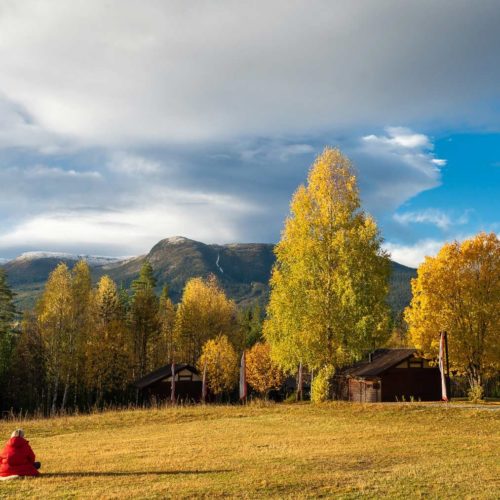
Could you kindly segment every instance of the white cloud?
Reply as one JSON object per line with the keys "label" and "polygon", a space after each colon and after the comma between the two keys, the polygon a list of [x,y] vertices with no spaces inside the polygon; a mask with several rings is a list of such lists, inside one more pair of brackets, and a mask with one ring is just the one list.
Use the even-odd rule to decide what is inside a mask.
{"label": "white cloud", "polygon": [[35,165],[37,166],[30,167],[24,170],[24,174],[27,179],[38,178],[50,178],[54,179],[67,178],[74,178],[101,179],[102,177],[101,173],[97,171],[77,171],[73,169],[65,169],[57,167],[51,167],[44,165]]}
{"label": "white cloud", "polygon": [[446,230],[452,225],[452,221],[448,215],[439,210],[433,209],[427,209],[422,211],[412,212],[397,213],[392,217],[401,224],[407,225],[411,223],[421,223],[434,225],[441,229]]}
{"label": "white cloud", "polygon": [[424,239],[410,245],[399,244],[388,242],[384,243],[384,247],[390,254],[392,260],[399,263],[407,266],[416,268],[424,261],[426,256],[435,256],[439,251],[445,242],[431,239]]}
{"label": "white cloud", "polygon": [[[183,1],[79,0],[42,2],[21,0],[0,3],[0,94],[13,110],[0,132],[0,145],[24,144],[50,148],[59,147],[58,141],[88,145],[131,146],[169,142],[215,141],[245,137],[282,136],[329,130],[339,131],[361,127],[376,127],[383,123],[404,123],[485,126],[498,127],[498,117],[490,103],[498,99],[499,66],[498,59],[500,9],[494,0],[483,0],[480,10],[472,3],[465,3],[458,9],[453,1],[407,3],[402,10],[398,1],[363,2],[297,1],[218,2],[187,4]],[[424,135],[396,133],[392,139],[396,145],[415,148],[424,146]]]}
{"label": "white cloud", "polygon": [[386,130],[389,136],[383,136],[369,135],[364,137],[363,139],[368,142],[374,142],[374,143],[390,145],[407,149],[413,149],[417,148],[432,149],[432,145],[428,137],[423,134],[416,133],[405,127],[387,127]]}
{"label": "white cloud", "polygon": [[108,163],[108,168],[121,174],[130,175],[149,175],[159,173],[161,169],[161,163],[154,160],[149,160],[143,157],[122,152],[113,153],[112,159]]}
{"label": "white cloud", "polygon": [[429,208],[424,210],[399,213],[393,214],[393,219],[399,223],[405,225],[416,223],[434,225],[440,229],[445,231],[449,229],[453,226],[468,224],[470,210],[465,212],[458,217],[454,218],[448,214],[438,209]]}
{"label": "white cloud", "polygon": [[364,136],[358,145],[348,152],[352,157],[360,173],[359,178],[362,189],[363,199],[370,209],[378,212],[382,211],[386,212],[397,208],[404,202],[424,191],[439,186],[441,179],[440,170],[434,161],[433,144],[428,136],[403,127],[386,127],[386,135],[376,135],[372,134]]}

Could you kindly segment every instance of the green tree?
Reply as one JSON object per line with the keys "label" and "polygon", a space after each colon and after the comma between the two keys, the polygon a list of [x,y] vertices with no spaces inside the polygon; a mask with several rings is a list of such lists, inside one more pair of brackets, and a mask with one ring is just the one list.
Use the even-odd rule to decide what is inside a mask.
{"label": "green tree", "polygon": [[254,306],[238,310],[238,323],[239,323],[244,341],[247,348],[251,347],[258,342],[262,340],[262,336],[263,316],[261,306],[257,302]]}
{"label": "green tree", "polygon": [[147,260],[141,268],[139,276],[132,284],[133,291],[129,315],[134,347],[134,355],[135,377],[140,377],[144,375],[150,367],[148,354],[150,351],[150,344],[156,339],[159,330],[158,317],[158,298],[155,293],[156,280],[154,276],[152,266]]}
{"label": "green tree", "polygon": [[21,333],[13,352],[11,365],[8,378],[8,393],[10,405],[19,410],[31,411],[44,409],[44,396],[46,392],[46,384],[43,342],[36,315],[29,311],[24,314],[21,324]]}
{"label": "green tree", "polygon": [[12,354],[15,344],[15,331],[16,309],[14,303],[14,295],[7,281],[7,277],[4,270],[0,267],[0,397],[4,397],[4,392],[2,389],[6,387],[6,378],[10,365]]}
{"label": "green tree", "polygon": [[375,221],[361,209],[356,179],[350,162],[339,150],[327,148],[316,160],[309,173],[307,186],[300,186],[293,197],[290,216],[287,218],[281,240],[275,250],[277,258],[271,277],[271,292],[263,334],[271,345],[273,358],[286,370],[294,371],[300,361],[313,370],[328,366],[337,367],[362,356],[365,351],[381,344],[388,334],[388,309],[386,301],[390,268],[388,256],[381,250],[381,239]]}

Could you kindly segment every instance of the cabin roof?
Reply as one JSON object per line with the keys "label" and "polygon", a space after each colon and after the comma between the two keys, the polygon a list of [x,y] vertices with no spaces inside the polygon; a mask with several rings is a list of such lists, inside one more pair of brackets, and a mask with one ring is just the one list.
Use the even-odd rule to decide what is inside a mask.
{"label": "cabin roof", "polygon": [[416,349],[396,348],[398,349],[378,349],[372,353],[371,360],[364,360],[359,362],[354,365],[343,370],[342,375],[357,378],[375,377],[381,374],[387,370],[397,365],[410,357],[416,353]]}
{"label": "cabin roof", "polygon": [[[172,365],[168,364],[154,371],[135,381],[134,384],[137,388],[142,389],[158,381],[171,376],[172,374]],[[199,373],[197,369],[191,365],[187,364],[175,364],[175,374],[176,374],[186,369],[190,371],[195,374]]]}

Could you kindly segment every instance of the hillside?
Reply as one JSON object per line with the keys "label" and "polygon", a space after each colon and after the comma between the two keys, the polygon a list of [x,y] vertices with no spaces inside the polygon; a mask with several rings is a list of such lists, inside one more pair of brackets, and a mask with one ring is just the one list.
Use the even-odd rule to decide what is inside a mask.
{"label": "hillside", "polygon": [[0,421],[0,435],[5,438],[21,424],[42,465],[41,478],[0,483],[0,498],[304,498],[332,497],[351,498],[497,498],[500,485],[498,457],[500,423],[498,411],[414,404],[398,405],[339,403],[313,405],[305,403],[290,405],[204,406],[133,410],[42,420]]}
{"label": "hillside", "polygon": [[[268,283],[272,266],[275,260],[272,244],[229,244],[225,245],[207,244],[178,236],[165,239],[159,242],[145,255],[121,261],[85,257],[91,267],[94,280],[105,274],[109,275],[119,284],[128,287],[137,276],[142,265],[146,259],[151,262],[158,282],[158,291],[167,283],[174,302],[180,299],[184,285],[189,278],[196,276],[207,276],[212,273],[216,275],[229,296],[238,303],[244,305],[257,301],[263,304],[267,302],[269,290]],[[80,256],[72,256],[65,254],[39,254],[17,258],[4,264],[11,284],[18,295],[19,308],[30,307],[42,289],[49,274],[59,262],[64,262],[71,267]],[[396,313],[402,310],[409,302],[411,295],[409,281],[415,274],[415,270],[393,262],[389,302]]]}

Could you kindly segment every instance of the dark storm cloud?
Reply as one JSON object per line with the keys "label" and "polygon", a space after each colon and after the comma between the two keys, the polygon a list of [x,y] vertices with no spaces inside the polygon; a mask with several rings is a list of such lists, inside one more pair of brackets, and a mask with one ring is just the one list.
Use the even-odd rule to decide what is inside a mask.
{"label": "dark storm cloud", "polygon": [[[208,241],[276,241],[293,192],[306,176],[309,165],[326,144],[342,147],[358,167],[362,195],[369,209],[378,214],[391,210],[418,193],[440,184],[439,160],[432,155],[432,139],[421,133],[457,125],[482,130],[498,130],[500,15],[497,2],[433,1],[413,2],[381,1],[170,2],[100,1],[0,2],[0,232],[0,255],[11,255],[24,248],[118,254],[141,253],[162,236],[180,234]],[[408,125],[411,129],[385,129],[389,125]]]}

